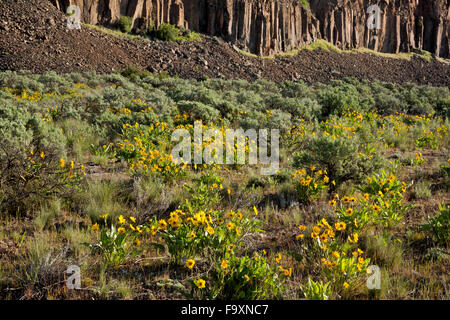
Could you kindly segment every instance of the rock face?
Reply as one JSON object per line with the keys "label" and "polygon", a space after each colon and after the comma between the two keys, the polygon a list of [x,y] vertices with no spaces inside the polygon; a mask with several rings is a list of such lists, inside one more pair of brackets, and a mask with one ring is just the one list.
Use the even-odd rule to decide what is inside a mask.
{"label": "rock face", "polygon": [[333,80],[342,80],[348,77],[371,81],[375,79],[395,83],[414,83],[450,87],[450,64],[434,59],[428,62],[414,55],[410,60],[386,58],[382,56],[362,53],[353,54],[319,50],[312,51],[304,50],[295,55],[276,56],[272,59],[260,59],[237,52],[232,44],[205,34],[202,42],[147,41],[139,37],[119,37],[90,28],[72,29],[68,28],[67,17],[47,0],[0,0],[0,71],[11,70],[15,71],[26,70],[36,73],[51,71],[59,73],[94,71],[98,73],[108,73],[124,70],[128,65],[157,74],[163,72],[185,79],[196,79],[200,81],[207,78],[240,79],[251,81],[262,79],[277,82],[302,80],[311,83],[327,83]]}
{"label": "rock face", "polygon": [[[324,39],[343,49],[364,47],[378,51],[395,53],[420,49],[427,50],[440,57],[450,58],[450,0],[309,0],[309,9],[303,6],[301,0],[49,0],[59,9],[65,11],[69,5],[78,5],[81,9],[81,21],[92,24],[113,24],[121,15],[133,16],[133,27],[137,29],[152,25],[157,27],[163,22],[187,27],[196,31],[215,36],[219,36],[243,49],[259,55],[269,55],[287,51],[312,42],[317,39]],[[374,16],[379,17],[378,29],[369,29],[366,22],[374,23]],[[374,12],[366,12],[371,5],[378,5],[379,15]]]}

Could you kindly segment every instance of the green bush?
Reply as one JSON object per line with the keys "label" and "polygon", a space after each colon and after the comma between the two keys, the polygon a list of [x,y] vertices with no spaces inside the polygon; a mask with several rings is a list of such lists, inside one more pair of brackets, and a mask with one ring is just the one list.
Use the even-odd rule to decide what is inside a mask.
{"label": "green bush", "polygon": [[[135,243],[138,233],[132,230],[126,230],[127,226],[124,222],[116,225],[112,222],[110,226],[107,225],[107,217],[104,217],[104,222],[105,226],[101,229],[97,242],[93,243],[83,243],[91,249],[92,253],[99,253],[103,255],[104,262],[106,266],[111,266],[115,267],[119,266],[142,252],[142,250],[135,249]],[[94,224],[92,228],[94,232],[98,232],[100,228],[98,224]],[[121,216],[124,221],[127,220]]]}
{"label": "green bush", "polygon": [[151,75],[151,73],[147,71],[142,71],[139,67],[130,65],[129,65],[124,69],[122,70],[120,74],[124,77],[125,77],[133,81],[135,81],[139,79],[142,79]]}
{"label": "green bush", "polygon": [[307,284],[302,286],[302,291],[305,296],[306,300],[328,300],[331,295],[331,289],[330,282],[324,283],[322,281],[318,282],[315,282],[309,278]]}
{"label": "green bush", "polygon": [[388,92],[381,92],[375,95],[375,101],[377,108],[378,111],[383,114],[394,114],[398,112],[405,112],[407,111],[407,107],[406,103],[390,92],[386,90]]}
{"label": "green bush", "polygon": [[331,85],[334,87],[326,87],[318,93],[318,100],[322,107],[321,119],[324,119],[331,115],[340,115],[348,110],[357,111],[365,111],[371,108],[374,104],[373,98],[360,93],[354,85],[339,81],[337,81]]}
{"label": "green bush", "polygon": [[287,277],[281,274],[280,270],[274,266],[269,265],[268,260],[264,254],[255,252],[254,257],[245,256],[239,257],[232,255],[228,258],[229,272],[225,274],[223,270],[217,268],[211,272],[210,278],[208,282],[212,284],[208,293],[209,297],[215,299],[238,300],[251,300],[272,299],[279,298],[286,288],[285,281]]}
{"label": "green bush", "polygon": [[[334,139],[325,135],[317,137],[308,137],[303,150],[297,153],[294,157],[294,166],[298,168],[314,165],[322,169],[326,169],[330,180],[334,180],[337,187],[346,181],[350,181],[360,182],[364,176],[372,173],[382,167],[383,161],[382,157],[373,150],[367,150],[367,145],[358,141],[358,137],[347,138],[341,137]],[[363,153],[362,157],[359,152]]]}
{"label": "green bush", "polygon": [[187,112],[191,113],[196,120],[203,120],[204,124],[209,123],[213,123],[220,119],[220,114],[218,110],[212,107],[200,102],[191,101],[187,101],[183,100],[178,102],[178,107],[181,112]]}
{"label": "green bush", "polygon": [[169,24],[163,23],[159,28],[153,31],[153,36],[161,40],[166,41],[175,41],[178,39],[179,35],[179,30],[174,26]]}
{"label": "green bush", "polygon": [[126,33],[130,33],[132,30],[132,22],[133,18],[131,17],[125,16],[121,16],[117,23],[119,28],[121,32]]}
{"label": "green bush", "polygon": [[6,103],[0,105],[0,132],[3,138],[0,142],[0,207],[4,210],[11,213],[22,213],[31,210],[38,209],[40,203],[55,196],[63,197],[69,195],[71,188],[78,185],[78,175],[77,168],[60,168],[60,158],[65,156],[65,151],[66,140],[62,132],[51,122],[44,121],[37,113],[33,114],[22,108]]}
{"label": "green bush", "polygon": [[188,41],[201,41],[201,38],[199,34],[191,30],[187,29],[182,26],[178,27],[180,30],[181,36],[181,40]]}
{"label": "green bush", "polygon": [[280,84],[280,92],[283,96],[293,98],[308,98],[312,99],[315,98],[315,94],[312,87],[306,83],[302,80],[296,82],[288,81],[285,82]]}
{"label": "green bush", "polygon": [[148,31],[149,35],[160,40],[165,41],[176,41],[180,40],[185,41],[200,41],[201,39],[200,35],[197,33],[184,28],[165,23],[162,23],[158,29],[151,28],[150,27]]}
{"label": "green bush", "polygon": [[422,230],[430,231],[434,240],[440,244],[445,246],[449,243],[450,235],[450,206],[446,205],[440,205],[439,207],[440,211],[433,217],[429,217],[429,222],[421,226]]}
{"label": "green bush", "polygon": [[6,103],[4,104],[0,104],[0,133],[2,137],[2,142],[6,149],[22,149],[34,140],[42,147],[55,149],[57,153],[62,154],[65,152],[65,139],[60,130],[59,130],[51,123],[42,120],[40,115],[31,113],[23,108],[15,106],[11,103]]}
{"label": "green bush", "polygon": [[291,119],[292,117],[290,113],[284,112],[280,110],[273,110],[272,114],[265,122],[260,124],[258,128],[264,127],[270,129],[278,129],[280,130],[280,134],[284,134],[288,132],[290,130],[292,123]]}
{"label": "green bush", "polygon": [[83,169],[77,164],[72,168],[69,163],[63,167],[60,158],[51,147],[44,147],[39,139],[36,138],[22,148],[15,148],[0,141],[0,210],[4,213],[15,214],[32,213],[39,209],[41,202],[56,198],[66,198],[70,197],[78,186],[83,175]]}
{"label": "green bush", "polygon": [[321,108],[317,101],[309,98],[293,98],[285,97],[280,94],[270,95],[266,103],[268,109],[279,109],[289,113],[293,116],[310,120],[320,115]]}

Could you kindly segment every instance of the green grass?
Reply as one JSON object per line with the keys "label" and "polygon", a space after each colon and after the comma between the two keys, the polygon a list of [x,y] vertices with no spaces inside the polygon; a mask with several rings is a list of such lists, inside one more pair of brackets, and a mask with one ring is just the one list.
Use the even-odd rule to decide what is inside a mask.
{"label": "green grass", "polygon": [[[392,59],[401,59],[405,60],[410,61],[412,57],[416,56],[421,58],[428,62],[432,62],[433,58],[431,53],[423,50],[422,53],[409,52],[391,53],[387,53],[381,52],[366,48],[359,48],[348,50],[343,50],[339,48],[331,43],[323,39],[319,39],[310,44],[285,52],[273,55],[267,56],[260,56],[241,50],[239,52],[247,56],[255,58],[266,59],[274,59],[277,57],[294,56],[298,55],[301,51],[305,50],[309,51],[322,50],[328,52],[332,52],[354,54],[371,54],[382,57]],[[442,63],[450,64],[450,60],[441,58],[437,58],[435,59]]]}
{"label": "green grass", "polygon": [[42,204],[41,208],[34,219],[34,222],[36,227],[38,231],[42,231],[43,230],[50,225],[51,225],[53,219],[59,215],[61,210],[61,204],[59,200],[55,200],[50,202],[50,204]]}
{"label": "green grass", "polygon": [[97,25],[85,24],[84,22],[83,25],[84,26],[93,30],[94,30],[107,34],[117,37],[133,39],[137,38],[147,40],[147,39],[138,35],[131,34],[129,33],[125,33],[121,31],[116,29],[112,29]]}
{"label": "green grass", "polygon": [[424,180],[419,182],[415,185],[413,190],[415,198],[420,199],[426,199],[432,196],[430,188],[431,186],[431,182],[429,181]]}
{"label": "green grass", "polygon": [[431,62],[433,58],[430,52],[424,51],[423,50],[421,54],[412,52],[401,52],[396,54],[394,53],[387,53],[375,51],[367,48],[360,48],[356,49],[350,50],[350,53],[365,53],[392,59],[401,59],[405,60],[410,61],[412,57],[416,56],[420,57],[426,61]]}
{"label": "green grass", "polygon": [[88,183],[88,192],[89,198],[87,199],[81,200],[89,217],[91,218],[91,221],[100,221],[99,216],[108,213],[111,218],[115,219],[126,211],[126,207],[124,203],[118,199],[119,185],[110,181],[94,181]]}

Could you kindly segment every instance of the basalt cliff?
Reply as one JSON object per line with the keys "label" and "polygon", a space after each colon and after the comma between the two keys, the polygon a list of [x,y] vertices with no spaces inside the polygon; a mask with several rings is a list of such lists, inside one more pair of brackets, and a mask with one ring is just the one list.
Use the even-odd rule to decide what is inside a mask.
{"label": "basalt cliff", "polygon": [[[196,31],[220,37],[247,51],[260,55],[269,55],[287,51],[312,42],[316,39],[324,39],[343,49],[364,47],[378,51],[393,53],[421,50],[426,50],[440,57],[450,58],[450,0],[260,0],[49,0],[59,9],[65,11],[69,5],[78,5],[81,10],[81,18],[84,23],[109,25],[113,24],[123,15],[132,17],[134,29],[141,29],[151,25],[157,27],[162,23],[181,25]],[[374,15],[379,18],[378,29],[368,29],[367,20],[374,21]],[[374,4],[379,7],[379,15],[367,9]]]}

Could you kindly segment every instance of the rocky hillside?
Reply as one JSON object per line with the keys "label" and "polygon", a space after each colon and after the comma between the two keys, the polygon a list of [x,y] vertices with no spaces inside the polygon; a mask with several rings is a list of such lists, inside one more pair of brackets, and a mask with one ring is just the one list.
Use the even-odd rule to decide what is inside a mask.
{"label": "rocky hillside", "polygon": [[1,0],[0,5],[0,70],[29,70],[36,73],[47,71],[70,72],[94,71],[102,73],[121,70],[128,66],[136,66],[144,70],[156,73],[165,72],[185,78],[203,79],[208,78],[245,79],[251,81],[261,78],[278,82],[289,80],[303,80],[309,82],[326,82],[351,76],[361,79],[373,80],[377,79],[397,83],[411,82],[443,86],[450,86],[450,64],[444,64],[434,59],[429,62],[415,56],[411,60],[391,59],[371,54],[340,53],[333,51],[300,51],[296,56],[281,56],[271,59],[263,59],[244,55],[229,43],[203,34],[201,42],[174,42],[152,41],[138,37],[132,38],[112,35],[84,26],[79,30],[69,30],[66,25],[66,16],[47,0]]}
{"label": "rocky hillside", "polygon": [[[383,52],[395,53],[419,49],[427,50],[440,57],[449,57],[450,47],[450,0],[292,0],[50,0],[61,10],[65,10],[68,5],[74,4],[80,6],[84,22],[92,24],[113,24],[121,15],[132,16],[135,29],[151,26],[158,26],[163,22],[184,26],[194,30],[214,36],[219,36],[243,49],[259,55],[269,55],[290,50],[296,47],[308,44],[317,39],[324,39],[344,49],[364,47]],[[365,24],[371,14],[367,13],[368,6],[377,4],[380,9],[380,30],[369,30]]]}

